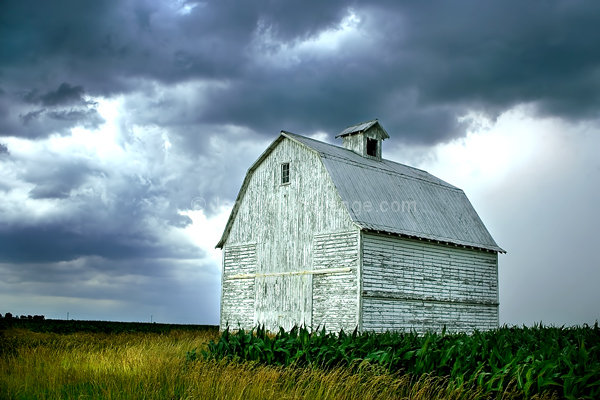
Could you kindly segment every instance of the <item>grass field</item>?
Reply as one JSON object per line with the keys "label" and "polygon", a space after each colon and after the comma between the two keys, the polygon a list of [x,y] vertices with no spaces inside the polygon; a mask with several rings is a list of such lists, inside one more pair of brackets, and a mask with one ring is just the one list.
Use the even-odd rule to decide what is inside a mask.
{"label": "grass field", "polygon": [[[426,375],[415,376],[391,373],[384,368],[368,363],[352,370],[344,367],[324,369],[309,366],[301,367],[271,366],[250,362],[198,359],[190,362],[186,355],[192,349],[206,349],[209,340],[218,341],[218,331],[207,328],[165,330],[157,333],[148,329],[143,332],[84,332],[60,333],[44,331],[35,333],[31,328],[14,326],[0,329],[0,396],[4,399],[254,399],[471,399],[482,398],[481,390],[456,388],[445,378]],[[521,398],[519,392],[509,388],[499,398]],[[534,398],[552,398],[547,395]]]}

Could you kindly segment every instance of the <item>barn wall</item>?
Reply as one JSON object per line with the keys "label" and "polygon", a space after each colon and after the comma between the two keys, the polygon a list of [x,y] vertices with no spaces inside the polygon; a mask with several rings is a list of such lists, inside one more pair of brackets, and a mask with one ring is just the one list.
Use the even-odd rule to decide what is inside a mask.
{"label": "barn wall", "polygon": [[[313,243],[314,253],[313,268],[316,272],[313,276],[313,317],[312,324],[314,328],[325,326],[327,330],[336,331],[343,329],[350,332],[358,325],[358,282],[357,275],[359,250],[358,245],[359,233],[357,229],[352,231],[331,234],[315,235]],[[331,271],[330,273],[317,273],[326,270]]]}
{"label": "barn wall", "polygon": [[[308,323],[312,321],[313,255],[313,235],[356,229],[348,215],[319,156],[297,143],[285,137],[252,173],[224,248],[226,252],[229,247],[256,243],[256,270],[253,276],[242,279],[249,285],[252,279],[254,295],[253,309],[237,306],[235,302],[222,304],[222,314],[230,316],[235,315],[237,320],[244,320],[247,328],[262,322],[269,329],[276,329],[280,326],[288,327],[296,323]],[[280,184],[281,163],[290,163],[290,183],[285,185]],[[231,260],[224,260],[224,270],[240,268]],[[226,292],[231,284],[225,275],[223,282],[224,299],[228,296]]]}
{"label": "barn wall", "polygon": [[253,324],[255,297],[255,279],[243,276],[252,276],[256,271],[257,262],[256,255],[256,244],[248,244],[237,246],[228,246],[224,249],[222,283],[220,324],[223,329],[227,324],[231,327],[235,329],[239,327],[245,328]]}
{"label": "barn wall", "polygon": [[422,241],[398,238],[393,236],[363,233],[362,306],[363,330],[383,331],[388,330],[415,330],[422,332],[429,329],[440,330],[445,324],[449,331],[464,331],[492,329],[498,326],[498,299],[497,254],[478,250],[472,250]]}

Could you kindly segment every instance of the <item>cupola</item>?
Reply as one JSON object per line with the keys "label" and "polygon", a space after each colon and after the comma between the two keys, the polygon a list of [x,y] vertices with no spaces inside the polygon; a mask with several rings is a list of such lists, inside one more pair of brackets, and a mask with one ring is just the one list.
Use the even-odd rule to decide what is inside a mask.
{"label": "cupola", "polygon": [[343,130],[336,138],[342,138],[342,144],[344,148],[351,150],[365,157],[381,160],[382,156],[382,141],[390,137],[377,119],[376,119],[351,126]]}

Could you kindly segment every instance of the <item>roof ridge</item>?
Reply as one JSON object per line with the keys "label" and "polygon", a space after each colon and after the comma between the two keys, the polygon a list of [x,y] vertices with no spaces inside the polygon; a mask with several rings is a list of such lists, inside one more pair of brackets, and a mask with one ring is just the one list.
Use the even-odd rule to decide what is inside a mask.
{"label": "roof ridge", "polygon": [[378,119],[379,118],[375,118],[370,120],[364,121],[350,125],[349,125],[341,131],[347,130],[346,129],[354,127],[365,124],[375,122],[379,122]]}
{"label": "roof ridge", "polygon": [[352,125],[349,126],[342,130],[336,137],[336,138],[340,137],[344,137],[353,134],[363,132],[370,129],[374,126],[378,125],[384,133],[384,138],[389,138],[389,134],[385,130],[381,124],[378,119],[373,119],[371,120]]}
{"label": "roof ridge", "polygon": [[[356,161],[341,157],[333,155],[327,154],[320,154],[325,158],[342,160],[347,163],[357,166],[379,171],[386,174],[400,177],[424,182],[428,184],[435,185],[451,190],[458,191],[462,191],[462,189],[447,183],[442,180],[445,184],[417,177],[404,174],[400,172],[387,169],[379,169],[375,166],[370,165],[366,164],[362,164]],[[396,164],[407,167],[412,168],[404,164],[394,162],[390,160],[386,160]],[[432,175],[427,172],[416,168],[413,168],[426,173]]]}
{"label": "roof ridge", "polygon": [[[443,184],[422,178],[411,176],[400,172],[387,169],[380,169],[380,171],[387,173],[391,175],[404,177],[404,178],[417,180],[449,189],[454,190],[461,191],[463,190],[442,180],[432,175],[428,172],[424,170],[401,163],[391,160],[382,158],[381,162],[385,161],[391,163],[425,173],[445,183]],[[326,158],[343,160],[354,165],[376,170],[378,167],[367,164],[362,164],[352,159],[338,156],[331,154],[326,154],[318,150],[313,148],[318,153]],[[305,136],[285,131],[281,131],[281,132],[301,137],[305,139],[346,151],[353,155],[358,156],[352,150]]]}

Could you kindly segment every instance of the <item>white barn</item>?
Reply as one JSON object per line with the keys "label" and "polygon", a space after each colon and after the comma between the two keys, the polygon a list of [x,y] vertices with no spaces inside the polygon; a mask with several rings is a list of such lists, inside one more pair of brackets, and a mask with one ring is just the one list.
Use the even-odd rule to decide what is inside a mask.
{"label": "white barn", "polygon": [[357,325],[360,331],[411,330],[441,330],[444,324],[450,332],[491,329],[498,326],[498,253],[504,252],[494,241],[462,190],[424,171],[381,158],[382,141],[390,136],[376,119],[350,127],[341,132],[343,148],[283,131],[248,170],[218,247],[223,249],[223,265],[220,327],[249,328],[261,323],[271,330],[303,324],[314,328],[324,326],[329,330],[353,330]]}

